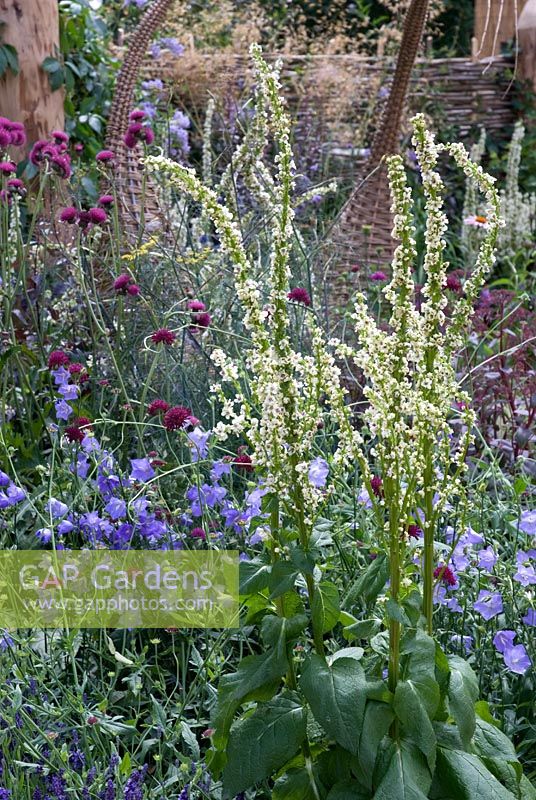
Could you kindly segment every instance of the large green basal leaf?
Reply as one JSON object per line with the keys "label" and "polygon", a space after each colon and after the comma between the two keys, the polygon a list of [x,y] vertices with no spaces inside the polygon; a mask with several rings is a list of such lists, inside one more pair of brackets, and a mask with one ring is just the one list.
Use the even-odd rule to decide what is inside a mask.
{"label": "large green basal leaf", "polygon": [[392,741],[381,755],[376,767],[374,778],[376,790],[372,800],[426,800],[431,783],[431,776],[425,757],[413,743],[403,740],[398,741]]}
{"label": "large green basal leaf", "polygon": [[297,695],[291,692],[286,692],[265,703],[259,704],[254,713],[235,723],[230,733],[227,749],[227,760],[222,777],[224,794],[231,797],[269,777],[295,755],[306,735],[306,713]]}
{"label": "large green basal leaf", "polygon": [[300,680],[300,685],[316,720],[327,734],[339,744],[354,754],[358,751],[359,740],[367,697],[367,680],[363,669],[356,659],[347,657],[337,658],[330,666],[321,656],[314,654],[305,663]]}
{"label": "large green basal leaf", "polygon": [[442,797],[451,797],[457,800],[515,800],[515,796],[499,783],[478,756],[461,751],[438,748],[436,774],[434,778],[435,785],[441,789],[441,794],[435,796]]}

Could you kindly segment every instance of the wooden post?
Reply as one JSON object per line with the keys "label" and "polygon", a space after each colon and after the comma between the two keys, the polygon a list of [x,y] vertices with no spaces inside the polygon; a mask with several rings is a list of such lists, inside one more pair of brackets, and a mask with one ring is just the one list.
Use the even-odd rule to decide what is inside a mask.
{"label": "wooden post", "polygon": [[518,27],[518,39],[520,51],[519,58],[519,76],[523,79],[530,81],[536,93],[536,0],[527,0],[526,4],[519,18]]}
{"label": "wooden post", "polygon": [[479,59],[500,55],[503,44],[514,39],[516,34],[516,16],[522,12],[527,0],[475,0],[474,21],[473,57]]}
{"label": "wooden post", "polygon": [[[59,47],[59,13],[57,0],[0,0],[0,20],[3,24],[1,33],[4,43],[13,45],[17,51],[20,71],[16,77],[9,70],[0,80],[0,114],[25,125],[28,139],[27,148],[39,139],[46,138],[51,131],[64,128],[64,94],[62,89],[51,91],[48,74],[40,67],[45,58],[56,55]],[[15,157],[23,158],[27,152],[14,152]]]}

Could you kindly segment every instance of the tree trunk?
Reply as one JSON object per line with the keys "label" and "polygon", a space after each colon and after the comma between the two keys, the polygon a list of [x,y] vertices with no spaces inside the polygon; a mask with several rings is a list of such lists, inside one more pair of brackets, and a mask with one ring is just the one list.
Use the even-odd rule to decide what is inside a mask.
{"label": "tree trunk", "polygon": [[479,59],[500,55],[502,45],[514,39],[516,35],[516,11],[518,16],[522,11],[527,0],[475,0],[474,32],[473,49],[473,57]]}
{"label": "tree trunk", "polygon": [[[20,71],[16,77],[9,69],[0,80],[0,114],[25,125],[29,147],[39,139],[46,138],[52,130],[64,128],[63,90],[52,91],[49,84],[48,74],[40,67],[45,58],[56,55],[59,47],[59,16],[57,0],[0,0],[0,20],[3,24],[0,31],[3,43],[13,45],[17,52]],[[23,158],[28,150],[15,152],[14,156]]]}
{"label": "tree trunk", "polygon": [[530,81],[535,92],[536,90],[536,0],[528,0],[519,18],[518,29],[518,38],[520,50],[519,63],[519,74],[521,78]]}

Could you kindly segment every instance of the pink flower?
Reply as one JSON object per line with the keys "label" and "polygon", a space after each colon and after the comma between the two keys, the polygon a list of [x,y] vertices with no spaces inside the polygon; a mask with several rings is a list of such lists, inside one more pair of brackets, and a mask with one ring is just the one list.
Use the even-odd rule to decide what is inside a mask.
{"label": "pink flower", "polygon": [[210,326],[212,319],[211,315],[207,312],[201,312],[192,315],[192,321],[195,327],[206,329]]}
{"label": "pink flower", "polygon": [[152,334],[150,338],[155,344],[162,343],[167,346],[171,346],[174,342],[176,338],[176,334],[166,328],[161,328],[163,329],[159,329]]}
{"label": "pink flower", "polygon": [[196,527],[192,529],[190,533],[193,538],[198,538],[204,540],[206,539],[206,533],[203,528],[197,527]]}
{"label": "pink flower", "polygon": [[16,172],[16,166],[14,162],[8,161],[2,161],[0,164],[0,172],[7,175],[11,174]]}
{"label": "pink flower", "polygon": [[129,114],[129,119],[134,122],[140,121],[144,119],[146,115],[144,111],[140,109],[135,109]]}
{"label": "pink flower", "polygon": [[105,210],[99,207],[93,207],[88,210],[88,214],[90,222],[96,225],[100,225],[105,223],[107,221],[108,217]]}
{"label": "pink flower", "polygon": [[17,194],[22,197],[26,196],[27,191],[25,185],[22,180],[16,178],[12,178],[7,181],[7,189],[10,194]]}
{"label": "pink flower", "polygon": [[170,407],[166,401],[162,399],[156,399],[151,402],[147,408],[147,412],[150,416],[154,416],[162,412],[164,413],[167,412]]}
{"label": "pink flower", "polygon": [[59,350],[53,350],[49,355],[47,364],[50,370],[57,369],[70,363],[70,357],[63,351]]}
{"label": "pink flower", "polygon": [[96,155],[96,161],[105,165],[112,166],[115,164],[115,155],[112,151],[108,150],[101,150]]}
{"label": "pink flower", "polygon": [[202,301],[196,300],[190,300],[187,305],[188,309],[194,312],[203,311],[207,310],[205,305]]}
{"label": "pink flower", "polygon": [[370,280],[378,282],[385,281],[387,280],[387,275],[382,271],[376,271],[369,276]]}
{"label": "pink flower", "polygon": [[71,224],[75,223],[78,220],[79,214],[78,210],[75,207],[71,206],[65,208],[60,212],[59,219],[61,222],[65,222]]}
{"label": "pink flower", "polygon": [[134,149],[136,146],[137,140],[134,134],[131,133],[127,131],[123,139],[125,146],[129,149]]}
{"label": "pink flower", "polygon": [[251,457],[247,454],[239,450],[239,451],[232,461],[232,462],[236,468],[242,469],[247,472],[251,472],[253,469],[252,461]]}
{"label": "pink flower", "polygon": [[185,407],[179,406],[171,407],[165,412],[163,422],[165,428],[170,431],[182,429],[191,416],[191,411]]}
{"label": "pink flower", "polygon": [[56,144],[61,145],[66,145],[69,140],[69,135],[62,131],[52,131],[51,136],[54,140]]}
{"label": "pink flower", "polygon": [[300,303],[306,306],[311,306],[311,299],[306,289],[299,287],[294,287],[287,295],[288,299],[295,302]]}
{"label": "pink flower", "polygon": [[456,576],[452,570],[448,566],[444,565],[439,565],[434,571],[434,577],[438,578],[442,581],[447,585],[452,586],[456,586],[457,582]]}
{"label": "pink flower", "polygon": [[140,287],[136,284],[131,284],[127,289],[127,293],[131,296],[138,296],[140,293]]}
{"label": "pink flower", "polygon": [[371,480],[371,487],[373,492],[375,496],[380,497],[383,495],[383,482],[380,476],[373,476]]}
{"label": "pink flower", "polygon": [[113,205],[114,201],[114,197],[112,195],[106,194],[100,197],[98,201],[98,205],[100,206],[107,207]]}
{"label": "pink flower", "polygon": [[131,276],[127,273],[123,273],[116,278],[114,282],[114,290],[117,292],[125,293],[132,280]]}

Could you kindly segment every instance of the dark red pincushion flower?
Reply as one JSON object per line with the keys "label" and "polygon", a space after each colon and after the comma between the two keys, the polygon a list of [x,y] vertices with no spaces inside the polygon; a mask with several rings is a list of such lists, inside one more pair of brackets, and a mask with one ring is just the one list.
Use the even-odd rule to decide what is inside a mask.
{"label": "dark red pincushion flower", "polygon": [[192,320],[194,327],[203,328],[207,328],[210,326],[212,319],[211,315],[207,312],[200,312],[192,315]]}
{"label": "dark red pincushion flower", "polygon": [[93,207],[88,210],[88,215],[91,223],[98,225],[104,224],[107,221],[108,217],[105,210],[99,207]]}
{"label": "dark red pincushion flower", "polygon": [[379,497],[383,495],[383,488],[382,490],[383,482],[380,476],[373,476],[371,480],[371,487],[374,494]]}
{"label": "dark red pincushion flower", "polygon": [[96,161],[107,166],[111,166],[115,164],[115,155],[112,151],[108,150],[101,150],[96,155]]}
{"label": "dark red pincushion flower", "polygon": [[416,539],[420,538],[422,531],[417,524],[410,524],[407,529],[408,537]]}
{"label": "dark red pincushion flower", "polygon": [[147,412],[151,417],[162,412],[167,412],[170,407],[166,401],[162,399],[156,399],[150,403],[147,408]]}
{"label": "dark red pincushion flower", "polygon": [[311,299],[306,289],[299,287],[294,287],[287,295],[288,299],[292,301],[300,303],[306,306],[311,306]]}
{"label": "dark red pincushion flower", "polygon": [[191,411],[185,407],[179,406],[174,406],[176,407],[169,408],[164,415],[163,424],[166,429],[170,431],[182,429],[187,421],[188,422],[191,416]]}
{"label": "dark red pincushion flower", "polygon": [[189,310],[193,312],[201,312],[206,310],[206,306],[202,301],[196,300],[190,300],[187,305]]}
{"label": "dark red pincushion flower", "polygon": [[457,293],[461,291],[462,287],[461,281],[455,273],[450,273],[447,277],[446,283],[446,287],[452,291]]}
{"label": "dark red pincushion flower", "polygon": [[24,126],[21,122],[10,121],[8,128],[11,134],[11,144],[17,147],[23,146],[26,142],[26,134]]}
{"label": "dark red pincushion flower", "polygon": [[91,426],[91,421],[85,417],[80,417],[75,420],[73,424],[66,427],[65,432],[67,439],[71,442],[82,442]]}
{"label": "dark red pincushion flower", "polygon": [[167,346],[171,346],[174,342],[176,338],[176,334],[170,330],[166,328],[162,328],[157,330],[151,334],[151,339],[155,344],[162,343]]}
{"label": "dark red pincushion flower", "polygon": [[65,222],[71,224],[75,223],[78,220],[79,214],[78,210],[73,206],[65,208],[61,210],[59,217],[60,222]]}
{"label": "dark red pincushion flower", "polygon": [[446,584],[450,586],[454,586],[458,583],[455,575],[451,569],[447,566],[441,565],[436,568],[433,573],[436,578],[440,577],[440,579]]}
{"label": "dark red pincushion flower", "polygon": [[57,369],[70,363],[70,359],[68,355],[63,351],[59,350],[54,350],[49,354],[48,361],[48,368],[52,370]]}
{"label": "dark red pincushion flower", "polygon": [[136,146],[137,140],[135,135],[130,132],[129,133],[128,130],[123,139],[125,146],[129,149],[134,149]]}
{"label": "dark red pincushion flower", "polygon": [[196,527],[192,529],[190,533],[193,538],[198,538],[204,540],[206,539],[206,533],[203,528],[197,527]]}
{"label": "dark red pincushion flower", "polygon": [[68,371],[72,374],[78,374],[82,372],[85,368],[84,365],[79,362],[74,362],[70,364],[69,363]]}
{"label": "dark red pincushion flower", "polygon": [[243,452],[238,452],[232,461],[232,462],[236,468],[243,469],[244,471],[251,472],[253,469],[252,461],[251,457],[247,454]]}
{"label": "dark red pincushion flower", "polygon": [[69,136],[63,131],[55,130],[57,131],[52,131],[51,136],[54,140],[56,144],[61,145],[66,145],[69,140]]}
{"label": "dark red pincushion flower", "polygon": [[123,273],[117,277],[114,282],[114,287],[115,291],[123,293],[127,291],[128,286],[132,283],[132,278],[128,273]]}

